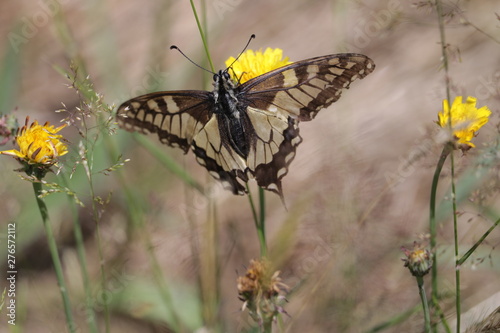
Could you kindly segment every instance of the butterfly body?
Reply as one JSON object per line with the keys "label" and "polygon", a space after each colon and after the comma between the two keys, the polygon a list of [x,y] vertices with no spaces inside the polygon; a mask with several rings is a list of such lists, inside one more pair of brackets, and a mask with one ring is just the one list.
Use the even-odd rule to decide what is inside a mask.
{"label": "butterfly body", "polygon": [[214,88],[212,92],[194,90],[157,92],[137,97],[123,103],[117,110],[119,123],[127,130],[157,133],[161,142],[187,151],[191,149],[197,157],[197,161],[215,178],[235,194],[244,194],[246,190],[245,183],[253,177],[259,186],[282,196],[282,179],[288,172],[288,167],[294,158],[297,146],[302,142],[298,126],[299,121],[311,121],[320,110],[327,107],[339,98],[342,90],[348,88],[351,82],[372,72],[375,66],[372,60],[361,54],[338,54],[313,58],[293,63],[256,77],[242,84],[232,81],[226,69],[214,75]]}
{"label": "butterfly body", "polygon": [[231,147],[243,158],[247,158],[249,151],[249,145],[247,141],[252,139],[247,134],[250,130],[248,127],[249,122],[246,116],[246,109],[247,105],[245,104],[241,94],[237,90],[237,85],[231,79],[227,71],[220,71],[214,77],[214,90],[212,94],[214,97],[214,108],[221,128],[226,131]]}

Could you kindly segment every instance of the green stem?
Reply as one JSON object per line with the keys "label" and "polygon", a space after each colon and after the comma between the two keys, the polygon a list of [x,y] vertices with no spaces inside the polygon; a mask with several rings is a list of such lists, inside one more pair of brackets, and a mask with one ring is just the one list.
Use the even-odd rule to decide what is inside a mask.
{"label": "green stem", "polygon": [[265,333],[272,333],[272,325],[273,321],[271,317],[269,320],[265,320],[262,325],[262,332]]}
{"label": "green stem", "polygon": [[260,251],[261,257],[267,257],[267,249],[265,231],[265,205],[264,207],[265,199],[263,189],[259,187],[259,194],[260,212],[258,217],[257,212],[254,204],[253,197],[249,188],[248,183],[246,186],[248,194],[249,201],[258,237],[260,246]]}
{"label": "green stem", "polygon": [[450,157],[451,167],[451,182],[452,194],[451,192],[452,200],[452,212],[453,216],[454,236],[455,267],[456,291],[455,296],[455,300],[457,320],[456,324],[457,328],[456,332],[460,333],[461,313],[461,302],[460,279],[460,271],[458,263],[459,258],[458,229],[458,225],[456,197],[455,178],[454,165],[454,155],[452,152]]}
{"label": "green stem", "polygon": [[193,0],[190,0],[190,2],[195,19],[200,33],[204,48],[206,54],[211,68],[212,72],[215,72],[215,68],[212,61],[208,48],[208,44],[200,21],[197,13],[196,8],[193,2]]}
{"label": "green stem", "polygon": [[429,333],[431,328],[430,323],[430,313],[427,299],[424,287],[424,281],[423,277],[417,276],[419,277],[416,277],[420,296],[421,298],[422,305],[424,314],[425,330],[426,333]]}
{"label": "green stem", "polygon": [[433,178],[431,187],[430,204],[430,244],[432,251],[433,255],[432,278],[432,295],[437,297],[438,286],[437,285],[437,269],[436,240],[437,236],[436,209],[436,200],[437,188],[441,172],[447,157],[451,151],[449,146],[447,144],[441,153],[438,163],[435,170]]}
{"label": "green stem", "polygon": [[67,324],[70,332],[76,332],[76,326],[73,319],[67,288],[65,282],[61,263],[58,252],[55,238],[53,234],[47,208],[43,199],[39,197],[42,193],[42,186],[41,182],[32,182],[36,199],[42,218],[43,223],[45,230],[50,253],[52,258],[60,292],[62,297]]}
{"label": "green stem", "polygon": [[[460,270],[458,266],[455,267],[456,288],[455,304],[456,306],[456,317],[457,315],[456,321],[456,325],[457,329],[456,332],[459,333],[461,332],[460,328],[461,320],[461,302],[460,281]],[[458,257],[458,254],[455,255]]]}
{"label": "green stem", "polygon": [[437,239],[436,207],[436,200],[437,188],[441,172],[445,161],[447,157],[450,153],[452,148],[447,144],[443,149],[436,167],[433,178],[431,187],[430,204],[430,219],[429,217],[430,225],[429,227],[430,231],[430,244],[432,252],[432,256],[433,264],[431,272],[431,285],[432,289],[431,294],[431,298],[435,308],[439,300],[438,291],[438,264],[436,247],[437,245],[436,239]]}

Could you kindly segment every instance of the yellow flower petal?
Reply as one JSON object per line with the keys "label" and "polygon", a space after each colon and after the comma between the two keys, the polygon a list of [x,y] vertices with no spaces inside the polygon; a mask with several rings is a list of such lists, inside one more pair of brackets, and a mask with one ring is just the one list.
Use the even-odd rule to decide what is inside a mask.
{"label": "yellow flower petal", "polygon": [[260,50],[255,52],[252,50],[248,50],[241,54],[237,61],[234,57],[231,57],[225,61],[226,66],[233,69],[228,71],[235,82],[243,83],[253,78],[289,64],[291,63],[288,57],[283,59],[283,51],[278,48],[274,49],[268,48],[263,52]]}
{"label": "yellow flower petal", "polygon": [[[471,147],[476,147],[471,141],[481,127],[488,122],[491,112],[486,105],[479,109],[476,108],[477,99],[473,97],[468,97],[465,103],[462,102],[462,95],[455,98],[450,110],[448,99],[443,101],[443,110],[438,115],[438,125],[446,129],[450,124],[454,136],[458,144],[467,145]],[[450,115],[451,117],[451,125],[450,122]]]}
{"label": "yellow flower petal", "polygon": [[13,150],[1,151],[0,154],[2,154],[15,157],[30,164],[52,165],[56,163],[58,157],[64,155],[68,152],[66,146],[61,140],[64,136],[56,134],[67,125],[63,125],[56,128],[48,122],[42,126],[35,120],[28,128],[29,117],[27,117],[25,125],[19,129],[15,139],[19,147],[19,150]]}

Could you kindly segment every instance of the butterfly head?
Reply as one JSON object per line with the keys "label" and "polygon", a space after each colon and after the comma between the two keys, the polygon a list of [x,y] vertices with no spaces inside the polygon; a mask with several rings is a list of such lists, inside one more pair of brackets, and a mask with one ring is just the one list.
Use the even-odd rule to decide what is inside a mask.
{"label": "butterfly head", "polygon": [[213,75],[213,80],[214,82],[227,81],[231,80],[231,77],[228,72],[228,69],[224,69],[226,70],[219,70],[219,72]]}
{"label": "butterfly head", "polygon": [[213,83],[215,90],[220,91],[222,90],[227,91],[231,91],[235,89],[238,85],[238,84],[233,81],[229,73],[228,74],[228,69],[224,69],[226,70],[219,70],[219,72],[213,76]]}

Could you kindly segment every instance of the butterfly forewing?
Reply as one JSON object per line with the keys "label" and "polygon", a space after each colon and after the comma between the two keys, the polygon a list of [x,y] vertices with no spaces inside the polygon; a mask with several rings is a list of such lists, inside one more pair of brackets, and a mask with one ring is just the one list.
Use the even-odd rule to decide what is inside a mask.
{"label": "butterfly forewing", "polygon": [[339,99],[343,89],[347,89],[354,80],[363,78],[374,70],[375,64],[368,57],[358,54],[338,54],[312,58],[294,63],[264,74],[235,87],[226,80],[227,72],[221,72],[215,76],[214,91],[178,91],[153,93],[137,97],[122,104],[118,110],[119,121],[125,129],[146,132],[157,133],[161,142],[185,150],[192,149],[199,163],[206,168],[212,176],[220,181],[235,194],[244,194],[246,190],[245,183],[254,177],[260,187],[275,192],[283,198],[282,179],[288,172],[289,166],[295,156],[297,146],[302,142],[298,126],[299,121],[308,121],[313,119],[320,110],[327,107]]}
{"label": "butterfly forewing", "polygon": [[127,101],[120,106],[117,112],[118,121],[122,127],[130,131],[139,131],[143,133],[157,133],[161,142],[171,146],[180,148],[187,152],[191,146],[194,136],[200,132],[212,117],[213,101],[209,92],[203,91],[174,91],[172,92],[160,92],[143,95]]}
{"label": "butterfly forewing", "polygon": [[320,110],[327,107],[339,99],[343,89],[348,89],[351,82],[363,78],[374,70],[375,66],[371,59],[361,54],[338,54],[313,58],[293,63],[287,66],[280,68],[257,77],[241,85],[240,89],[241,93],[248,101],[250,105],[258,109],[263,109],[282,114],[286,117],[289,115],[302,121],[312,120]]}

